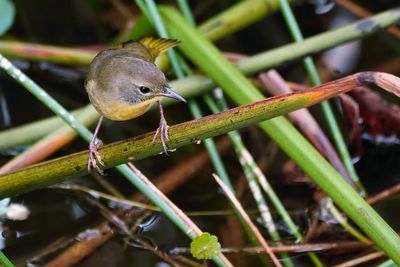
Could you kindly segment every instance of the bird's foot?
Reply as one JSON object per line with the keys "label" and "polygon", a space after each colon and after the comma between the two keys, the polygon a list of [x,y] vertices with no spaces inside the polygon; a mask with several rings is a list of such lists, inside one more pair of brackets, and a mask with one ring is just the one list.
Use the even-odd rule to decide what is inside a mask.
{"label": "bird's foot", "polygon": [[168,131],[169,127],[163,115],[160,120],[160,123],[153,138],[152,143],[154,144],[159,134],[164,151],[165,154],[168,155],[168,148],[165,142],[169,140],[169,136]]}
{"label": "bird's foot", "polygon": [[95,139],[90,142],[89,147],[88,169],[89,173],[92,169],[94,170],[101,175],[105,175],[104,171],[98,166],[105,166],[105,164],[100,155],[98,151],[98,150],[103,144],[101,140],[97,140]]}

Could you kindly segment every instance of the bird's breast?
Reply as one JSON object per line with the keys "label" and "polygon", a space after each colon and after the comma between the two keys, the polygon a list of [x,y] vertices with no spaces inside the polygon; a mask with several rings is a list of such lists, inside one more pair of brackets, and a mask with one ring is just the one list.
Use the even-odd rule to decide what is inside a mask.
{"label": "bird's breast", "polygon": [[140,116],[149,110],[153,103],[159,99],[155,98],[153,99],[147,100],[133,105],[125,102],[110,102],[99,110],[107,118],[113,120],[127,120],[135,118]]}

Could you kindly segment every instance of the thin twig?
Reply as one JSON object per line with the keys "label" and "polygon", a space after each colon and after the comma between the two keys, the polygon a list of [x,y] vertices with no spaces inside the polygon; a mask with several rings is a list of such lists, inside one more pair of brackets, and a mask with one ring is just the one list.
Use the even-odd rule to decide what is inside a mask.
{"label": "thin twig", "polygon": [[315,233],[318,228],[319,224],[319,220],[317,216],[314,215],[315,212],[314,211],[311,217],[311,223],[308,229],[304,238],[304,242],[308,242],[313,238]]}
{"label": "thin twig", "polygon": [[169,205],[172,210],[174,210],[175,214],[179,217],[184,221],[186,225],[188,225],[191,232],[187,235],[194,236],[201,235],[202,231],[188,218],[184,212],[180,209],[163,193],[152,183],[151,183],[145,175],[130,162],[127,162],[128,166],[148,187],[152,188],[153,192],[158,195],[161,199],[163,199],[165,203]]}
{"label": "thin twig", "polygon": [[377,202],[382,201],[382,200],[400,192],[400,184],[398,184],[385,190],[375,195],[368,198],[367,201],[370,205],[376,204]]}
{"label": "thin twig", "polygon": [[89,195],[98,199],[104,199],[128,206],[143,209],[154,211],[160,211],[160,209],[155,206],[146,204],[143,203],[138,201],[128,200],[124,198],[118,197],[98,191],[81,185],[68,183],[69,184],[58,184],[51,187],[52,188],[77,191],[85,193]]}
{"label": "thin twig", "polygon": [[132,15],[130,10],[125,5],[121,0],[109,0],[110,2],[113,6],[121,15],[125,17],[126,20],[130,21],[134,19],[133,15]]}
{"label": "thin twig", "polygon": [[91,253],[111,238],[113,232],[109,231],[107,232],[99,232],[99,236],[89,238],[87,239],[83,239],[76,243],[68,249],[59,255],[54,259],[45,265],[45,267],[66,267],[73,266],[79,262],[83,258],[78,255],[88,255]]}
{"label": "thin twig", "polygon": [[371,241],[357,229],[350,224],[349,223],[341,213],[335,206],[333,203],[332,199],[326,197],[322,199],[321,200],[321,201],[328,211],[347,232],[362,242],[367,243]]}
{"label": "thin twig", "polygon": [[202,264],[188,258],[181,256],[177,256],[177,259],[181,262],[185,264],[189,267],[207,267],[207,265]]}
{"label": "thin twig", "polygon": [[334,267],[350,267],[365,263],[376,259],[384,256],[385,255],[384,252],[380,251],[377,251],[363,256],[355,259],[350,260],[340,264],[333,266]]}
{"label": "thin twig", "polygon": [[216,180],[219,185],[223,190],[231,202],[238,211],[242,217],[246,222],[253,233],[262,246],[265,251],[270,257],[271,259],[277,267],[282,267],[281,263],[279,261],[265,240],[261,233],[258,229],[253,223],[250,218],[234,195],[222,181],[216,174],[213,174],[214,179]]}
{"label": "thin twig", "polygon": [[[175,213],[175,215],[183,221],[190,232],[185,233],[191,237],[197,236],[202,234],[202,232],[184,212],[180,209],[165,195],[147,179],[147,177],[142,174],[132,163],[129,162],[127,163],[129,167],[138,177],[144,183],[150,188],[152,188],[153,192],[159,196]],[[219,253],[219,258],[223,261],[226,266],[232,266],[232,264],[227,260],[223,254]],[[175,222],[178,224],[181,222]]]}
{"label": "thin twig", "polygon": [[[183,160],[178,164],[168,170],[152,181],[161,191],[167,194],[179,188],[187,182],[197,173],[210,163],[210,158],[206,150],[202,150],[194,155]],[[231,143],[227,135],[216,140],[216,146],[218,154],[222,156],[226,153],[231,146]],[[138,192],[131,198],[141,202],[147,202],[148,200],[142,193]]]}
{"label": "thin twig", "polygon": [[158,249],[149,243],[142,239],[137,237],[134,237],[133,240],[143,246],[143,248],[148,250],[152,252],[159,257],[170,264],[175,267],[179,267],[183,266],[183,265],[171,257],[171,256],[164,252]]}

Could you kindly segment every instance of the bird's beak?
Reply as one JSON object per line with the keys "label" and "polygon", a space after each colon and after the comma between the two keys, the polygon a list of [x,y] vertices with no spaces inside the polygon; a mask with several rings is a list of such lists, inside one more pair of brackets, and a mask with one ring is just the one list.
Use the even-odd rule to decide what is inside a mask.
{"label": "bird's beak", "polygon": [[165,89],[164,93],[160,94],[162,96],[172,98],[185,103],[187,102],[183,97],[171,89],[170,87],[166,86],[163,88]]}

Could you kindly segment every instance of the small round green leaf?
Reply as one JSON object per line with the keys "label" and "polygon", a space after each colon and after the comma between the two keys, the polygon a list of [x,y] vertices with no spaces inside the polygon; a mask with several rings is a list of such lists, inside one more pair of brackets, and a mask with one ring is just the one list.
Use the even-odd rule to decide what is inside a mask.
{"label": "small round green leaf", "polygon": [[204,232],[202,235],[196,237],[191,243],[191,252],[193,256],[197,259],[202,260],[208,260],[213,258],[219,254],[220,252],[221,246],[218,240],[217,236]]}
{"label": "small round green leaf", "polygon": [[14,20],[15,16],[15,8],[13,3],[9,0],[0,0],[0,35],[4,34],[11,26]]}

